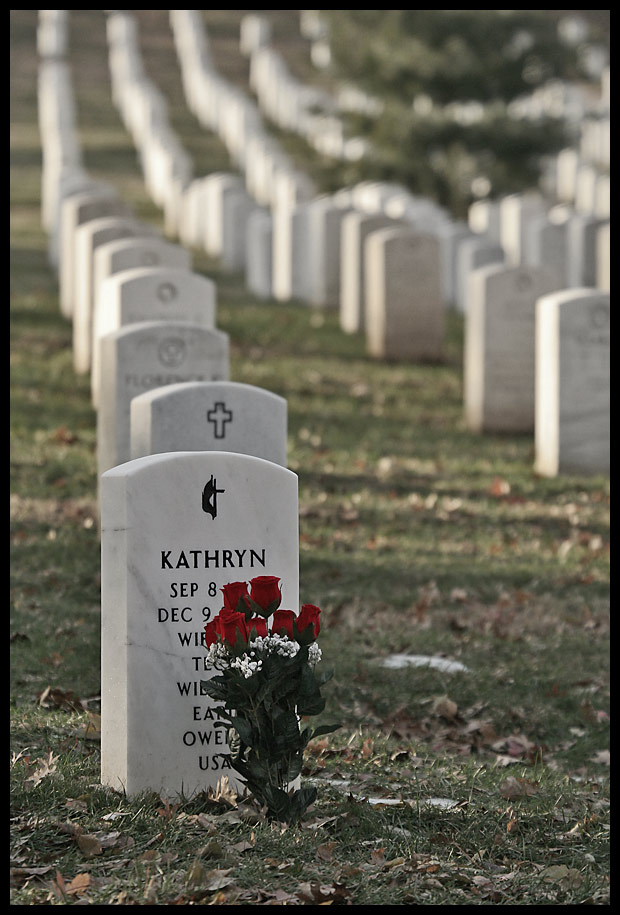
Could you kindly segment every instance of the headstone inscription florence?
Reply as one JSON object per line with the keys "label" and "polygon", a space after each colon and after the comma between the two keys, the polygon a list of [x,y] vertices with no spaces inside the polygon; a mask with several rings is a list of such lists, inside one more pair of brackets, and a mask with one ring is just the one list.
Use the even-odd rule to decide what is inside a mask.
{"label": "headstone inscription florence", "polygon": [[106,379],[99,389],[99,407],[97,413],[97,460],[99,476],[112,467],[130,460],[130,407],[132,398],[154,388],[186,381],[208,381],[227,380],[229,376],[229,339],[227,334],[217,329],[207,328],[185,322],[167,321],[152,321],[133,323],[100,338],[100,377]]}
{"label": "headstone inscription florence", "polygon": [[216,673],[205,661],[204,625],[222,609],[221,587],[232,581],[249,581],[258,575],[273,575],[281,579],[282,607],[299,612],[298,480],[293,471],[252,456],[222,452],[181,452],[146,456],[107,471],[101,480],[101,673],[101,782],[132,797],[146,790],[186,797],[216,787],[224,775],[235,790],[241,789],[230,760],[224,729],[218,726],[218,705],[201,692],[201,682]]}
{"label": "headstone inscription florence", "polygon": [[608,292],[589,288],[580,288],[560,291],[540,298],[537,303],[536,322],[536,382],[535,471],[550,478],[562,474],[607,474],[610,469],[610,296]]}
{"label": "headstone inscription florence", "polygon": [[232,381],[178,383],[151,390],[133,398],[130,407],[130,447],[132,460],[149,454],[177,451],[225,451],[248,454],[286,466],[287,460],[287,403],[284,398],[260,387]]}
{"label": "headstone inscription florence", "polygon": [[127,325],[145,321],[181,321],[215,329],[217,288],[214,280],[189,270],[158,266],[134,268],[114,274],[103,281],[98,291],[93,319],[93,327],[91,383],[92,403],[97,406],[101,382],[99,341],[105,335]]}

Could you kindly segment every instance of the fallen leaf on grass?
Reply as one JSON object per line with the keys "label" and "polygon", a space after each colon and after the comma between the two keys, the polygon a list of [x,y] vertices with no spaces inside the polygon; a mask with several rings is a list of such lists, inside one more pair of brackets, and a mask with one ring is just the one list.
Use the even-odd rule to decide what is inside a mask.
{"label": "fallen leaf on grass", "polygon": [[579,870],[575,868],[570,868],[565,865],[552,865],[540,872],[540,877],[547,883],[562,883],[572,887],[576,887],[580,885],[583,879]]}
{"label": "fallen leaf on grass", "polygon": [[598,752],[592,757],[592,761],[596,763],[606,765],[610,765],[610,750],[603,750]]}
{"label": "fallen leaf on grass", "polygon": [[27,782],[32,782],[34,787],[38,785],[46,777],[56,772],[58,757],[54,755],[52,750],[46,757],[40,758],[35,761],[34,765],[38,767],[26,779]]}
{"label": "fallen leaf on grass", "polygon": [[297,894],[304,904],[316,905],[341,904],[348,898],[349,892],[345,886],[341,884],[327,885],[316,883],[306,883],[299,886]]}
{"label": "fallen leaf on grass", "polygon": [[66,691],[48,686],[44,690],[36,694],[40,705],[45,708],[58,708],[73,711],[83,711],[84,707],[81,699],[71,690]]}
{"label": "fallen leaf on grass", "polygon": [[327,862],[332,860],[335,848],[336,848],[338,843],[334,841],[334,842],[325,843],[319,846],[316,853],[317,857],[321,860]]}
{"label": "fallen leaf on grass", "polygon": [[500,787],[500,792],[503,797],[509,800],[532,796],[536,793],[538,788],[537,784],[522,778],[511,776],[504,781]]}
{"label": "fallen leaf on grass", "polygon": [[26,881],[32,877],[40,877],[48,873],[53,868],[51,866],[37,867],[12,867],[10,870],[10,879],[12,886]]}
{"label": "fallen leaf on grass", "polygon": [[87,891],[92,886],[93,882],[91,875],[88,873],[81,873],[75,876],[70,883],[65,885],[65,892],[70,895],[79,895]]}
{"label": "fallen leaf on grass", "polygon": [[77,836],[77,844],[83,854],[87,859],[102,854],[103,850],[102,844],[96,836],[85,834]]}

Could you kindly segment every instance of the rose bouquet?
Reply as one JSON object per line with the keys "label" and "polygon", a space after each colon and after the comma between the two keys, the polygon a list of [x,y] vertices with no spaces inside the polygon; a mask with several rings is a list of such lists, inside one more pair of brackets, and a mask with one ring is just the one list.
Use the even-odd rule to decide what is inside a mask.
{"label": "rose bouquet", "polygon": [[298,615],[291,610],[281,608],[280,579],[274,576],[257,576],[249,582],[231,582],[223,587],[224,605],[219,614],[204,627],[208,662],[221,673],[202,683],[203,691],[223,705],[218,711],[227,730],[232,765],[253,797],[264,807],[269,818],[290,823],[298,821],[316,797],[316,789],[295,787],[301,772],[304,749],[312,738],[336,730],[340,725],[304,726],[303,718],[321,713],[326,705],[320,687],[331,678],[333,671],[318,672],[316,668],[321,660],[321,651],[316,641],[320,628],[320,608],[310,604],[303,605]]}

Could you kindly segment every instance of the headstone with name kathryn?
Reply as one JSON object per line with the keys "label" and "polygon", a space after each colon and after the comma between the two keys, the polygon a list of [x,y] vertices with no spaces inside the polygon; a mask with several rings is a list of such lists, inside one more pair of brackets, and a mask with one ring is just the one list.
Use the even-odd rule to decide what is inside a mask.
{"label": "headstone with name kathryn", "polygon": [[365,241],[366,287],[366,304],[365,323],[367,350],[372,356],[388,359],[436,360],[443,356],[445,312],[441,292],[439,243],[435,238],[406,229],[387,229],[371,233]]}
{"label": "headstone with name kathryn", "polygon": [[287,460],[287,403],[284,398],[270,391],[253,385],[229,381],[179,383],[151,390],[135,397],[131,401],[130,430],[132,459],[151,454],[176,451],[225,451],[248,454],[286,466]]}
{"label": "headstone with name kathryn", "polygon": [[476,270],[471,274],[469,304],[465,320],[464,373],[464,404],[467,427],[474,431],[515,432],[533,432],[535,416],[535,346],[536,302],[538,298],[559,288],[557,271],[549,267],[506,267],[494,265]]}
{"label": "headstone with name kathryn", "polygon": [[610,292],[588,288],[580,288],[560,291],[540,298],[537,304],[536,325],[536,386],[535,471],[543,476],[552,477],[562,474],[607,474],[610,467]]}
{"label": "headstone with name kathryn", "polygon": [[227,333],[185,322],[169,321],[150,321],[131,324],[100,338],[100,372],[106,383],[100,387],[97,417],[97,460],[99,476],[112,467],[130,460],[130,407],[132,398],[154,388],[186,381],[208,381],[229,380],[229,339]]}
{"label": "headstone with name kathryn", "polygon": [[95,294],[94,275],[94,259],[97,248],[101,245],[117,239],[139,237],[148,237],[155,234],[155,230],[139,220],[114,216],[91,220],[78,227],[75,233],[75,261],[73,327],[73,362],[76,373],[85,374],[91,370],[92,350],[93,318]]}
{"label": "headstone with name kathryn", "polygon": [[100,362],[99,341],[103,336],[129,324],[146,321],[182,321],[208,328],[216,327],[216,284],[209,278],[189,270],[160,266],[156,267],[139,267],[119,272],[105,279],[98,290],[93,325],[91,388],[93,405],[97,405],[102,381]]}
{"label": "headstone with name kathryn", "polygon": [[298,479],[289,469],[252,456],[222,452],[180,452],[145,456],[107,471],[101,480],[101,720],[101,783],[132,796],[150,790],[172,797],[191,797],[216,786],[224,776],[236,790],[242,788],[231,764],[224,728],[218,727],[218,704],[205,695],[200,684],[216,672],[205,662],[204,625],[222,609],[222,589],[227,583],[268,575],[281,578],[282,608],[299,611]]}

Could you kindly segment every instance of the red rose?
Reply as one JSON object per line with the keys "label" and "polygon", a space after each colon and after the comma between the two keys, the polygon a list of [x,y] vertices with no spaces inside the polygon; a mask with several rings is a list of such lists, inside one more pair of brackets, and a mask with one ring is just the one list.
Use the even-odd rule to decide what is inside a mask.
{"label": "red rose", "polygon": [[279,585],[280,578],[273,576],[258,576],[250,580],[250,598],[265,611],[275,604],[274,610],[276,609],[281,599],[281,593]]}
{"label": "red rose", "polygon": [[204,631],[205,631],[204,643],[207,648],[216,643],[217,641],[217,636],[218,632],[217,627],[217,618],[216,618],[205,625]]}
{"label": "red rose", "polygon": [[315,640],[317,638],[320,630],[319,616],[321,612],[320,608],[311,604],[304,604],[301,608],[300,612],[296,620],[296,625],[299,632],[303,632],[308,626],[312,626]]}
{"label": "red rose", "polygon": [[293,623],[297,617],[292,610],[277,609],[273,615],[271,630],[271,633],[284,634],[292,639],[294,638],[293,627]]}
{"label": "red rose", "polygon": [[231,611],[237,612],[239,602],[248,596],[248,591],[246,582],[242,581],[228,583],[221,590],[224,596],[224,607]]}
{"label": "red rose", "polygon": [[233,648],[236,643],[238,632],[247,643],[248,633],[244,613],[229,612],[219,614],[219,632],[222,638],[229,642]]}
{"label": "red rose", "polygon": [[256,631],[256,635],[263,637],[267,636],[267,622],[264,617],[256,616],[245,622],[249,638],[253,629]]}

